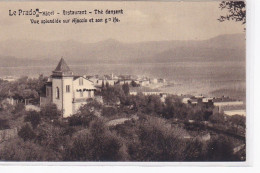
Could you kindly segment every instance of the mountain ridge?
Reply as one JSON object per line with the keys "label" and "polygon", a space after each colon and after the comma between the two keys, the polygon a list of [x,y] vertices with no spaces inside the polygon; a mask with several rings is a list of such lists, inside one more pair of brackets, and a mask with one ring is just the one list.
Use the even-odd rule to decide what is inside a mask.
{"label": "mountain ridge", "polygon": [[161,62],[191,61],[197,61],[199,56],[202,61],[245,61],[245,34],[231,34],[229,35],[221,35],[205,40],[194,40],[182,41],[178,40],[166,41],[151,41],[135,43],[128,43],[122,42],[112,39],[110,39],[94,43],[82,43],[74,40],[60,41],[52,41],[22,40],[14,39],[0,42],[0,58],[1,66],[8,66],[29,65],[29,66],[36,65],[49,65],[58,61],[62,56],[71,64],[105,63],[146,63],[150,62],[154,63]]}

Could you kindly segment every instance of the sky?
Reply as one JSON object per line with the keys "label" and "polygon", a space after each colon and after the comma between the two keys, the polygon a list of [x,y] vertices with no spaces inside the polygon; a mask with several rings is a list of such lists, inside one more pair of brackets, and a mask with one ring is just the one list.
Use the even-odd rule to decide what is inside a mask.
{"label": "sky", "polygon": [[[229,34],[244,33],[244,26],[237,22],[220,22],[217,20],[221,14],[226,14],[226,11],[221,11],[218,7],[220,2],[139,2],[135,1],[131,2],[84,2],[0,2],[0,41],[5,41],[11,39],[22,39],[46,41],[62,41],[73,40],[88,43],[92,43],[109,39],[114,39],[123,42],[136,42],[151,41],[174,40],[203,40],[224,34]],[[123,9],[124,15],[100,15],[74,16],[68,16],[56,15],[49,17],[40,17],[36,19],[52,19],[58,17],[62,19],[71,19],[75,17],[80,18],[95,18],[118,17],[121,21],[118,23],[84,23],[76,24],[72,23],[66,24],[31,24],[30,19],[36,17],[28,16],[9,16],[9,10],[14,11],[20,9],[27,10],[36,9],[60,12],[63,10],[83,10],[92,11],[95,9],[112,10]]]}

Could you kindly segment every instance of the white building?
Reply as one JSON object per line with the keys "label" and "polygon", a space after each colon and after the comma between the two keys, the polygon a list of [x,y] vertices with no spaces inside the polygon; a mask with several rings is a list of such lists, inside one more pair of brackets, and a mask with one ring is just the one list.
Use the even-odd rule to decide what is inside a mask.
{"label": "white building", "polygon": [[150,83],[153,84],[157,84],[158,83],[158,79],[154,78],[152,78],[151,80],[150,78]]}
{"label": "white building", "polygon": [[46,87],[46,93],[45,97],[41,97],[40,100],[40,105],[43,106],[49,103],[53,103],[57,105],[57,108],[61,110],[62,112],[63,117],[67,117],[77,113],[78,109],[83,105],[87,103],[87,99],[92,98],[94,98],[94,94],[95,88],[93,82],[87,79],[82,76],[75,76],[66,63],[63,58],[62,58],[50,78],[50,81],[47,82]]}
{"label": "white building", "polygon": [[223,112],[225,113],[223,114],[230,116],[237,115],[246,116],[246,110],[228,110]]}

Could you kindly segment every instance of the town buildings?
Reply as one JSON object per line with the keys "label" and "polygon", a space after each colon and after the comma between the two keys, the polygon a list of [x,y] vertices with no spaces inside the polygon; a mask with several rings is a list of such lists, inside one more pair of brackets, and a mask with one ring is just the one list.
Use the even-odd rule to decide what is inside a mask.
{"label": "town buildings", "polygon": [[222,113],[229,116],[237,115],[246,116],[246,114],[245,105],[243,101],[240,101],[226,97],[225,96],[216,98],[205,97],[201,95],[199,96],[188,96],[190,97],[185,96],[183,97],[182,102],[186,104],[195,105],[202,104],[208,107],[210,106],[214,106],[214,112]]}

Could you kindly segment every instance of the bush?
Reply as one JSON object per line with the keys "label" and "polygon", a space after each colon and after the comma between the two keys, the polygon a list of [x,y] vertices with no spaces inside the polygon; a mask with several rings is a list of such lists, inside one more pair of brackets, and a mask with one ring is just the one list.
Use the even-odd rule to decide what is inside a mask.
{"label": "bush", "polygon": [[11,112],[14,114],[19,113],[25,109],[24,103],[18,103],[17,105],[16,103],[14,110]]}
{"label": "bush", "polygon": [[23,126],[18,132],[18,136],[20,137],[25,141],[34,139],[36,136],[35,132],[34,132],[29,124],[27,124]]}
{"label": "bush", "polygon": [[210,161],[237,161],[241,160],[235,155],[233,153],[234,144],[233,143],[230,139],[222,135],[219,136],[211,140],[208,144],[207,150],[207,154],[205,160]]}
{"label": "bush", "polygon": [[29,141],[24,142],[23,140],[18,138],[18,139],[9,140],[2,146],[3,148],[0,153],[0,160],[3,161],[3,160],[6,161],[56,161],[61,160],[61,156],[57,152],[53,151]]}
{"label": "bush", "polygon": [[116,161],[123,160],[120,149],[122,145],[122,143],[120,139],[114,134],[108,131],[102,121],[93,121],[90,126],[90,132],[76,136],[73,140],[74,140],[72,146],[67,149],[65,155],[65,160],[72,161]]}
{"label": "bush", "polygon": [[61,117],[61,110],[60,112],[55,104],[49,104],[41,108],[40,114],[43,118],[44,117],[51,119],[56,119],[60,117]]}
{"label": "bush", "polygon": [[229,118],[230,122],[232,122],[238,129],[238,126],[240,126],[244,128],[245,128],[246,124],[246,118],[244,116],[238,115],[234,115]]}
{"label": "bush", "polygon": [[185,159],[183,160],[188,161],[203,161],[205,157],[205,148],[206,148],[204,144],[200,141],[196,139],[195,140],[191,139],[192,140],[187,140],[187,141],[184,152],[183,153]]}
{"label": "bush", "polygon": [[224,115],[219,113],[216,113],[214,114],[209,117],[209,121],[213,123],[219,124],[223,124],[224,126],[225,122],[225,118]]}
{"label": "bush", "polygon": [[32,126],[34,129],[40,124],[41,120],[40,114],[38,112],[34,111],[29,111],[27,115],[24,119],[25,122],[30,122]]}
{"label": "bush", "polygon": [[138,140],[134,140],[129,143],[128,148],[129,153],[131,160],[136,161],[182,161],[185,159],[183,154],[185,149],[186,142],[182,138],[185,134],[185,130],[174,128],[176,129],[171,128],[171,125],[167,123],[164,119],[160,118],[153,117],[149,117],[142,120],[137,130]]}
{"label": "bush", "polygon": [[80,115],[76,114],[77,115],[74,115],[68,118],[69,125],[72,126],[81,126],[85,127],[89,126],[89,124],[94,118],[95,120],[95,116]]}
{"label": "bush", "polygon": [[62,151],[64,147],[69,141],[67,140],[68,136],[65,135],[65,129],[60,127],[55,126],[53,123],[45,122],[43,123],[41,123],[37,128],[37,135],[35,139],[35,143],[36,142],[42,146],[44,147],[52,150],[61,152]]}
{"label": "bush", "polygon": [[117,108],[113,107],[103,107],[102,112],[102,116],[107,117],[111,117],[117,114],[118,113]]}
{"label": "bush", "polygon": [[168,119],[173,118],[175,118],[186,119],[188,115],[189,111],[188,107],[183,103],[181,101],[179,97],[177,96],[167,96],[165,100],[165,106],[163,112],[163,117]]}
{"label": "bush", "polygon": [[6,119],[0,119],[0,130],[9,129],[10,128],[9,123],[10,122]]}

